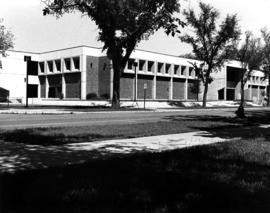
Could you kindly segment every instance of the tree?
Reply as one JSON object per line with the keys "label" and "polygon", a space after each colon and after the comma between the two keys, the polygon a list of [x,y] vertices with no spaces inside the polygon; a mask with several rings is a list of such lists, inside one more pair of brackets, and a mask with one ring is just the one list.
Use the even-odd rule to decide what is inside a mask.
{"label": "tree", "polygon": [[14,40],[14,35],[8,30],[6,28],[2,23],[3,23],[3,19],[0,19],[0,51],[1,55],[5,57],[6,56],[6,52],[8,49],[13,48],[14,44],[13,42]]}
{"label": "tree", "polygon": [[179,32],[177,29],[179,24],[183,26],[183,23],[176,17],[174,17],[174,13],[179,12],[180,5],[179,5],[178,0],[42,0],[45,2],[46,6],[43,11],[44,15],[53,14],[59,17],[65,13],[76,11],[86,14],[89,18],[95,22],[99,29],[99,35],[98,39],[104,43],[103,50],[106,50],[108,58],[112,60],[113,72],[113,93],[112,108],[119,108],[120,104],[120,78],[131,54],[140,41],[148,37],[160,28],[164,28],[166,33],[174,35],[175,33]]}
{"label": "tree", "polygon": [[241,64],[241,71],[240,75],[241,87],[241,98],[239,106],[236,112],[236,114],[239,118],[243,118],[245,117],[244,104],[244,88],[247,81],[253,70],[258,69],[259,69],[262,61],[263,56],[262,52],[261,43],[259,38],[254,38],[251,32],[249,31],[245,33],[245,40],[242,46],[237,50],[236,54],[236,58]]}
{"label": "tree", "polygon": [[240,31],[238,27],[238,21],[236,15],[228,15],[218,28],[217,23],[219,16],[219,12],[214,8],[208,4],[201,2],[199,3],[200,13],[197,17],[193,9],[184,12],[187,24],[193,29],[193,33],[180,36],[181,41],[192,45],[194,53],[197,59],[201,61],[200,63],[192,63],[199,78],[202,82],[204,86],[203,101],[203,107],[206,107],[207,95],[209,85],[213,80],[210,74],[214,71],[218,71],[222,66],[226,60],[230,57],[235,46],[240,36]]}
{"label": "tree", "polygon": [[262,65],[263,71],[265,75],[265,79],[266,77],[268,80],[267,101],[267,106],[270,106],[270,33],[267,28],[265,28],[261,30],[263,42],[264,42],[262,50],[263,52],[263,58]]}

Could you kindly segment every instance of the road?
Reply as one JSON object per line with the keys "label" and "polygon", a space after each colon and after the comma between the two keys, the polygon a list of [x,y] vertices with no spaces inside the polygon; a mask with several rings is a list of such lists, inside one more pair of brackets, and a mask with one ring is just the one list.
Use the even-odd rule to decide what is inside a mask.
{"label": "road", "polygon": [[[90,126],[94,125],[117,124],[144,123],[161,121],[168,120],[168,118],[183,116],[187,117],[190,116],[202,116],[206,115],[217,116],[234,116],[235,108],[228,108],[230,109],[194,110],[187,110],[164,112],[153,112],[149,111],[129,112],[98,112],[78,114],[47,115],[15,114],[0,114],[0,128],[9,129],[34,128],[32,127],[50,127],[73,126]],[[270,109],[258,109],[250,108],[246,111],[266,111],[270,112]]]}

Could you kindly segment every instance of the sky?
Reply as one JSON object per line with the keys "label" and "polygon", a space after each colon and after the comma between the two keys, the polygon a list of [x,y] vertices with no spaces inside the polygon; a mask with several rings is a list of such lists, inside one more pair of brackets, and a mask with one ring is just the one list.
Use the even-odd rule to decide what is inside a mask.
{"label": "sky", "polygon": [[[39,0],[0,0],[0,17],[4,19],[4,24],[8,29],[12,31],[15,36],[15,45],[14,49],[20,51],[41,52],[70,47],[84,45],[96,47],[102,47],[102,43],[97,41],[98,29],[94,22],[86,17],[82,17],[79,13],[67,14],[57,20],[55,16],[43,16],[42,11],[44,4]],[[270,0],[201,0],[210,4],[219,10],[221,14],[221,19],[228,14],[237,14],[241,31],[251,30],[256,36],[260,36],[260,29],[264,27],[270,28]],[[163,31],[158,31],[147,40],[140,43],[137,48],[139,49],[174,55],[178,55],[192,52],[192,48],[188,45],[180,42],[179,38],[168,36]],[[183,8],[197,8],[199,0],[179,0]],[[186,29],[180,30],[184,34]]]}

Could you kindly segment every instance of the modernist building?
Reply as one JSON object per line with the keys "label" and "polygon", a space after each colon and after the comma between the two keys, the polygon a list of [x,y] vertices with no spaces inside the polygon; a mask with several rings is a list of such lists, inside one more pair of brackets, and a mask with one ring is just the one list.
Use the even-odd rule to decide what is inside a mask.
{"label": "modernist building", "polygon": [[[95,48],[84,46],[76,47],[46,52],[40,53],[35,53],[12,51],[8,51],[8,56],[1,59],[0,74],[0,96],[4,96],[8,94],[10,98],[23,99],[26,97],[26,70],[28,70],[29,77],[28,84],[28,96],[33,98],[48,99],[60,98],[67,99],[78,99],[85,100],[98,97],[105,98],[111,98],[113,87],[113,73],[110,61],[100,48]],[[146,99],[153,100],[179,100],[183,101],[194,100],[202,100],[203,87],[197,83],[195,72],[191,64],[194,60],[147,51],[137,50],[133,52],[124,72],[121,77],[120,90],[120,96],[122,100],[139,100],[144,98],[144,89],[146,92]],[[223,66],[219,72],[213,73],[214,81],[209,85],[208,100],[236,100],[240,98],[240,63],[236,61],[230,61]],[[260,101],[266,89],[267,83],[262,72],[258,71],[254,71],[247,82],[245,89],[246,100]],[[31,56],[31,62],[24,62],[24,56]],[[137,66],[133,66],[136,60]]]}

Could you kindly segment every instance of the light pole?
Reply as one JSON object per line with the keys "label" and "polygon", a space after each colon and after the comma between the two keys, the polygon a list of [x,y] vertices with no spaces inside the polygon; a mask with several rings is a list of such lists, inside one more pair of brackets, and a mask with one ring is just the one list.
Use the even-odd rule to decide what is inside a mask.
{"label": "light pole", "polygon": [[137,93],[137,69],[136,69],[138,65],[138,62],[135,61],[133,62],[135,74],[134,87],[134,102],[135,102],[137,98],[136,99]]}

